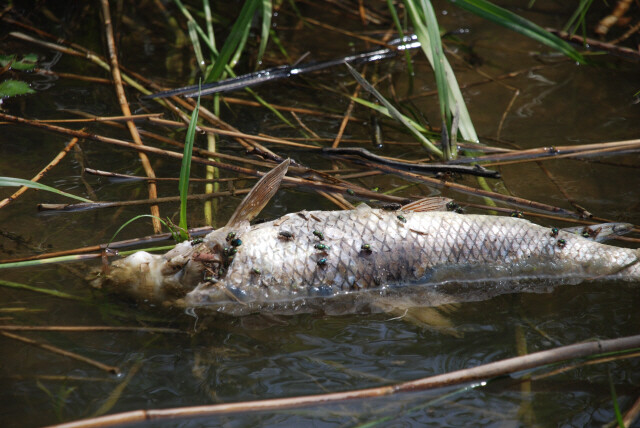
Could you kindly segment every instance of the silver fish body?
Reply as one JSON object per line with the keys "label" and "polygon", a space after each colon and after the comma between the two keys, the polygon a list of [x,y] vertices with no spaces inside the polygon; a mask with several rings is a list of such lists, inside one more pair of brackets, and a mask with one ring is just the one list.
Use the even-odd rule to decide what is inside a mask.
{"label": "silver fish body", "polygon": [[[103,285],[115,287],[142,298],[185,307],[205,307],[222,312],[238,314],[260,311],[296,312],[312,301],[315,306],[340,297],[342,303],[351,302],[355,308],[364,295],[378,298],[399,293],[404,289],[435,291],[446,289],[449,299],[434,304],[456,301],[455,293],[468,294],[463,300],[475,300],[486,296],[522,290],[528,282],[564,283],[603,278],[640,282],[639,250],[614,247],[589,240],[575,234],[543,227],[518,218],[479,215],[466,215],[449,212],[412,212],[379,210],[362,205],[358,209],[347,211],[305,211],[286,215],[277,220],[252,226],[247,221],[233,228],[225,227],[211,233],[199,244],[182,243],[162,257],[139,253],[114,263],[111,274],[101,280]],[[468,284],[481,285],[470,291]]]}

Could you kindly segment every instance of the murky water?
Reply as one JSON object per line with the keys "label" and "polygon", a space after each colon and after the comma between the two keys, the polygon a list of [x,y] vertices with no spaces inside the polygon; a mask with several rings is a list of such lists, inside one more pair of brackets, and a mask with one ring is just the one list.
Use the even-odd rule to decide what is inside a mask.
{"label": "murky water", "polygon": [[[183,334],[128,332],[22,332],[16,333],[121,368],[122,375],[111,375],[92,366],[1,336],[0,417],[4,426],[39,426],[106,413],[306,395],[386,385],[473,366],[515,356],[520,342],[531,352],[595,338],[614,338],[638,333],[640,294],[635,286],[603,282],[558,288],[547,294],[504,295],[488,301],[461,304],[448,314],[453,331],[445,332],[383,314],[334,317],[305,315],[285,317],[199,318],[154,307],[143,307],[90,289],[83,277],[98,261],[0,271],[1,279],[80,296],[83,302],[0,286],[0,321],[13,325],[84,325],[177,327]],[[512,78],[463,90],[476,128],[485,142],[495,145],[500,120],[516,90],[520,90],[500,131],[500,138],[524,148],[610,141],[638,138],[639,108],[632,96],[640,87],[637,65],[608,57],[596,58],[593,66],[580,66],[551,54],[540,45],[462,12],[447,3],[437,5],[444,30],[469,29],[457,36],[462,44],[446,42],[462,58],[469,58],[469,46],[480,61],[474,69],[451,56],[460,84],[484,80],[479,71],[493,76],[530,69]],[[624,412],[639,397],[640,360],[636,358],[583,367],[528,384],[505,378],[483,387],[458,391],[454,388],[283,411],[240,414],[170,423],[176,426],[271,426],[348,426],[377,422],[383,426],[464,425],[500,426],[601,425],[614,420],[609,374]],[[36,211],[37,202],[68,202],[52,194],[30,191],[0,212],[0,259],[105,243],[125,220],[148,211],[143,207],[49,214]],[[574,200],[598,216],[640,224],[640,180],[637,154],[603,159],[608,163],[557,160],[544,163],[555,179]],[[188,82],[190,67],[178,64],[191,60],[189,48],[177,49],[160,12],[125,5],[125,21],[119,21],[122,64],[168,86],[180,86]],[[81,177],[82,166],[123,173],[143,174],[137,154],[86,140],[79,155],[71,153],[42,182],[88,198],[90,187],[100,200],[145,199],[145,186],[136,182],[116,182],[90,176]],[[6,113],[31,118],[70,118],[72,108],[103,116],[120,114],[112,86],[33,74],[24,76],[39,93],[3,102]],[[30,178],[61,150],[68,138],[24,127],[0,125],[0,175]],[[349,85],[352,81],[345,70],[336,70],[260,87],[259,94],[274,104],[345,112],[349,101],[316,85]],[[322,29],[294,29],[298,21],[284,9],[275,21],[277,34],[293,59],[310,50],[313,59],[324,59],[368,48],[361,42]],[[50,11],[62,21],[54,23],[40,10],[27,14],[34,26],[103,53],[98,12],[73,4]],[[503,187],[520,197],[570,208],[564,196],[535,163],[502,166]],[[109,75],[83,60],[7,37],[1,46],[4,53],[38,53],[41,66],[56,71],[103,77]],[[264,110],[232,104],[223,108],[222,118],[246,132],[292,137],[301,135]],[[262,215],[270,218],[301,209],[333,209],[332,204],[314,194],[282,190]],[[535,2],[534,10],[516,10],[544,26],[560,27],[573,10],[553,2]],[[303,15],[356,31],[385,29],[330,13],[329,8],[297,3]],[[407,95],[408,82],[403,60],[386,60],[375,67],[380,78],[390,73],[399,99]],[[335,138],[340,120],[300,114],[305,124],[322,137]],[[308,152],[266,144],[268,148],[317,168],[331,168],[330,161]],[[435,89],[432,73],[419,53],[413,94]],[[378,153],[409,158],[424,157],[418,145],[388,145]],[[178,177],[179,163],[165,158],[151,157],[157,176]],[[408,184],[400,177],[376,176],[360,183],[385,190]],[[438,112],[436,96],[413,98],[414,108],[433,120]],[[117,239],[151,234],[150,225],[141,220],[126,228]],[[349,124],[344,138],[368,138],[370,128],[360,121]],[[103,125],[87,125],[90,131],[128,140],[128,133]],[[162,111],[152,103],[128,93],[135,112]],[[407,196],[430,195],[440,191],[417,184],[398,193]],[[230,215],[240,198],[220,200],[220,224]],[[189,205],[192,226],[203,225],[202,203]],[[232,139],[222,138],[219,150],[232,154],[245,153]],[[385,125],[385,138],[410,142],[407,135]],[[182,139],[183,134],[142,123],[139,127]],[[160,213],[177,221],[177,204],[163,204]],[[177,184],[160,184],[159,195],[177,195]],[[460,201],[482,203],[471,196],[444,192]],[[369,120],[369,112],[357,107],[354,116]],[[204,176],[203,167],[194,164],[192,176]],[[14,189],[0,189],[1,198],[10,195]],[[192,191],[200,194],[204,186],[193,184]],[[19,28],[6,25],[2,35]],[[475,184],[466,177],[459,182]]]}

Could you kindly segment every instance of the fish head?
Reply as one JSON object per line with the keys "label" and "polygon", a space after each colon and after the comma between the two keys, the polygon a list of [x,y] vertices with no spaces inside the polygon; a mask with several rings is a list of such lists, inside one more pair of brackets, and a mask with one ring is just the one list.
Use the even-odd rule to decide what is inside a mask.
{"label": "fish head", "polygon": [[204,265],[196,256],[206,252],[208,262],[215,262],[216,257],[209,256],[206,246],[202,244],[194,246],[189,242],[183,242],[164,255],[155,255],[144,251],[140,251],[112,263],[106,272],[94,272],[91,285],[116,294],[132,297],[136,300],[172,306],[174,301],[182,297],[192,290],[203,280]]}

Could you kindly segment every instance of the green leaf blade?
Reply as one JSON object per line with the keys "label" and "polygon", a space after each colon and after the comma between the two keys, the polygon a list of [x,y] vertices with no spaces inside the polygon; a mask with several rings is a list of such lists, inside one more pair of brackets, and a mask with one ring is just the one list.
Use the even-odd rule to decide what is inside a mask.
{"label": "green leaf blade", "polygon": [[35,93],[36,91],[30,88],[29,84],[23,81],[15,80],[4,80],[0,85],[0,98],[4,98]]}
{"label": "green leaf blade", "polygon": [[59,190],[49,186],[36,182],[28,180],[18,178],[10,177],[0,177],[0,187],[22,187],[22,186],[50,192],[78,200],[84,202],[91,203],[94,201],[65,192]]}
{"label": "green leaf blade", "polygon": [[225,67],[228,63],[236,49],[249,32],[252,19],[255,12],[262,0],[247,0],[242,8],[238,18],[235,22],[228,37],[225,42],[211,70],[207,75],[205,79],[205,83],[209,83],[219,79]]}
{"label": "green leaf blade", "polygon": [[188,239],[187,214],[187,200],[190,174],[191,160],[200,105],[200,95],[198,95],[196,107],[194,108],[187,131],[180,174],[179,184],[180,202],[180,219],[179,223],[180,231],[180,237],[183,241]]}

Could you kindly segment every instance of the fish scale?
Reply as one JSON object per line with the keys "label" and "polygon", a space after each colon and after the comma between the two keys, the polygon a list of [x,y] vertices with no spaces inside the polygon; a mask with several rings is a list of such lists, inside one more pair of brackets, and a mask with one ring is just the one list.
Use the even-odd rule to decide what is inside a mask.
{"label": "fish scale", "polygon": [[[225,277],[215,284],[202,284],[185,296],[188,307],[234,302],[242,304],[288,301],[302,298],[352,293],[362,290],[417,284],[427,285],[455,281],[485,281],[551,278],[572,279],[587,279],[592,277],[611,276],[636,280],[640,279],[636,250],[608,246],[562,231],[555,237],[550,229],[517,218],[459,214],[448,212],[413,212],[401,213],[406,219],[406,224],[396,218],[399,213],[373,209],[361,204],[359,209],[348,211],[318,211],[289,214],[277,221],[254,226],[242,235],[243,244],[229,267]],[[282,240],[279,235],[282,230],[294,232],[294,238]],[[318,242],[331,247],[325,253],[314,248]],[[313,233],[314,229],[323,232],[324,240],[320,241]],[[371,245],[371,253],[360,249],[363,244]],[[326,265],[317,264],[320,258],[326,258]],[[250,274],[255,269],[260,269],[261,275]],[[559,245],[560,239],[565,241],[564,248]],[[232,298],[227,290],[233,290]]]}

